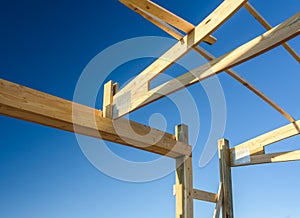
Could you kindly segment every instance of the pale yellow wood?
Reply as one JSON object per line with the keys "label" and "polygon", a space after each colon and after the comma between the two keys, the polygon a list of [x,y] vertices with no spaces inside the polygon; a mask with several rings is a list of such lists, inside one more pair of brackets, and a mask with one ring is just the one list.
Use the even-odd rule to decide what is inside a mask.
{"label": "pale yellow wood", "polygon": [[218,146],[220,173],[220,182],[222,183],[223,189],[223,200],[222,211],[223,217],[230,218],[234,218],[233,209],[232,186],[231,169],[230,153],[229,144],[227,140],[225,139],[220,139],[218,142]]}
{"label": "pale yellow wood", "polygon": [[223,190],[222,183],[220,183],[218,191],[217,198],[216,206],[215,206],[213,218],[219,218],[220,212],[222,206],[223,200]]}
{"label": "pale yellow wood", "polygon": [[[255,87],[254,85],[250,83],[239,75],[238,73],[231,69],[228,69],[224,71],[229,75],[235,79],[247,88],[254,93],[268,104],[276,110],[291,122],[295,121],[293,117],[287,112],[278,105],[272,100]],[[183,34],[160,22],[154,19],[150,16],[142,12],[139,12],[137,8],[131,7],[130,5],[126,5],[129,7],[153,23],[172,36],[176,39],[180,40],[183,38]],[[210,61],[214,60],[217,57],[215,57],[210,53],[201,47],[200,46],[196,46],[192,48],[206,59]]]}
{"label": "pale yellow wood", "polygon": [[217,201],[217,196],[218,198],[217,194],[210,192],[205,191],[197,189],[193,189],[193,197],[194,199],[208,202],[216,203]]}
{"label": "pale yellow wood", "polygon": [[[254,7],[248,2],[244,5],[244,6],[255,19],[264,27],[268,30],[272,29],[272,27]],[[299,64],[300,62],[300,58],[298,54],[287,44],[289,43],[283,43],[282,45],[292,56]]]}
{"label": "pale yellow wood", "polygon": [[[125,145],[147,151],[169,156],[174,158],[183,155],[190,155],[191,151],[191,147],[185,143],[180,142],[175,139],[175,136],[147,126],[125,119],[118,119],[117,123],[110,119],[102,117],[102,111],[69,101],[13,83],[0,79],[0,114],[1,114],[28,121],[64,130],[74,132],[74,127],[77,133]],[[128,124],[131,126],[132,130],[128,128]],[[158,136],[162,138],[157,141]],[[133,129],[136,134],[132,134]]]}
{"label": "pale yellow wood", "polygon": [[294,151],[282,152],[266,154],[252,155],[250,157],[250,162],[242,163],[234,163],[234,161],[232,161],[232,167],[243,166],[259,164],[274,163],[280,162],[299,161],[300,159],[300,150],[298,150]]}
{"label": "pale yellow wood", "polygon": [[299,120],[295,122],[279,128],[259,136],[247,141],[232,148],[231,149],[231,153],[235,152],[238,150],[245,149],[249,149],[249,153],[250,155],[263,153],[264,147],[266,146],[285,139],[296,135],[300,134],[300,120]]}
{"label": "pale yellow wood", "polygon": [[[168,33],[175,38],[179,40],[183,38],[182,34],[175,29],[168,25],[173,23],[176,25],[172,25],[175,27],[182,30],[182,31],[187,33],[194,29],[194,25],[186,21],[163,8],[152,2],[143,0],[144,1],[136,1],[120,0],[121,4],[122,3],[154,24]],[[206,36],[203,41],[209,44],[214,44],[217,40],[216,38],[210,35]],[[156,13],[150,13],[154,10],[147,10],[147,4],[153,4],[151,8],[157,8]],[[162,16],[162,14],[167,15],[168,19],[162,19],[166,16]],[[173,20],[175,22],[168,22],[169,20]],[[142,5],[144,7],[138,7],[138,5]],[[138,4],[134,4],[134,2],[138,2]],[[189,31],[185,31],[185,29],[187,30]],[[159,12],[162,11],[161,13]],[[159,16],[154,16],[157,15]]]}
{"label": "pale yellow wood", "polygon": [[134,95],[136,98],[131,102],[129,111],[132,111],[148,104],[174,92],[183,88],[191,85],[208,78],[216,74],[242,63],[263,53],[300,34],[300,12],[299,12],[290,18],[286,21],[277,26],[272,29],[230,52],[203,65],[202,66],[191,71],[165,83],[141,95],[137,98],[138,95]]}
{"label": "pale yellow wood", "polygon": [[104,86],[103,97],[103,117],[110,118],[112,118],[112,111],[113,93],[113,81],[109,80]]}
{"label": "pale yellow wood", "polygon": [[182,31],[187,33],[193,30],[194,26],[180,17],[162,7],[155,3],[151,1],[147,0],[119,0],[124,4],[130,4],[133,6],[146,12],[175,27]]}
{"label": "pale yellow wood", "polygon": [[[233,15],[247,0],[229,0],[224,2],[218,7],[206,18],[197,26],[194,29],[194,30],[177,43],[159,58],[143,71],[134,79],[130,82],[114,96],[114,105],[116,113],[113,117],[119,117],[135,109],[136,102],[147,93],[149,89],[149,82],[161,73],[194,47],[201,42],[204,38],[210,34],[215,30],[223,23]],[[126,106],[123,106],[124,102],[125,101],[121,101],[126,97],[129,101]]]}
{"label": "pale yellow wood", "polygon": [[[193,186],[192,163],[192,156],[191,154],[188,156],[183,156],[176,158],[176,173],[175,190],[176,190],[175,194],[176,198],[176,218],[193,218]],[[186,125],[182,124],[175,127],[175,135],[177,140],[183,143],[188,144],[188,128]]]}

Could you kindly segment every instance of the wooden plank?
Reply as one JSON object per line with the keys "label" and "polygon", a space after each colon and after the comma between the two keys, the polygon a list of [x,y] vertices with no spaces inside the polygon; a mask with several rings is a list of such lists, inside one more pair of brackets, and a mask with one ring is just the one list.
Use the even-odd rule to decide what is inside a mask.
{"label": "wooden plank", "polygon": [[[175,136],[147,126],[125,119],[118,119],[117,123],[111,119],[102,117],[102,111],[72,102],[44,93],[13,83],[0,79],[0,114],[60,129],[85,135],[125,145],[147,151],[175,158],[182,155],[189,155],[191,152],[191,147],[186,144],[176,140]],[[130,124],[131,129],[127,128]]]}
{"label": "wooden plank", "polygon": [[235,160],[232,160],[231,162],[231,167],[244,166],[259,164],[274,163],[280,162],[299,161],[300,159],[300,150],[297,150],[295,151],[281,152],[268,154],[252,155],[250,157],[250,161],[245,163],[236,163]]}
{"label": "wooden plank", "polygon": [[181,30],[186,33],[188,33],[193,30],[194,26],[180,17],[162,7],[155,3],[151,1],[147,0],[120,0],[123,4],[127,5],[129,4],[135,6],[135,7],[147,12],[148,13],[173,26],[180,30]]}
{"label": "wooden plank", "polygon": [[[255,94],[272,107],[285,117],[287,119],[291,122],[295,121],[293,117],[287,112],[272,100],[259,90],[252,84],[250,83],[239,75],[238,73],[231,69],[228,69],[224,71],[233,78],[235,79]],[[183,38],[183,34],[173,29],[172,28],[157,21],[150,16],[149,15],[147,19],[175,38],[176,39],[180,40]],[[210,53],[201,47],[200,46],[196,46],[192,48],[206,59],[210,61],[214,60],[217,57],[215,57]],[[148,16],[144,14],[137,11],[137,13],[141,14],[143,16]],[[133,7],[132,9],[135,10],[139,10],[137,9]]]}
{"label": "wooden plank", "polygon": [[[193,218],[193,187],[192,164],[192,155],[188,156],[183,156],[176,158],[176,180],[175,187],[176,193],[175,191],[176,201],[176,218]],[[176,126],[175,131],[176,139],[183,143],[188,144],[188,127],[183,124]]]}
{"label": "wooden plank", "polygon": [[109,80],[104,86],[103,97],[103,117],[110,118],[112,118],[112,111],[113,93],[113,81]]}
{"label": "wooden plank", "polygon": [[[255,19],[267,30],[273,29],[272,28],[272,27],[254,7],[248,2],[244,5],[244,6]],[[287,44],[289,43],[283,43],[282,46],[287,50],[298,63],[300,63],[300,58],[298,54]]]}
{"label": "wooden plank", "polygon": [[264,147],[266,146],[285,139],[296,135],[300,134],[300,120],[299,120],[295,122],[266,133],[247,141],[232,148],[231,149],[232,157],[239,151],[246,151],[243,153],[247,153],[250,155],[255,154],[259,154],[264,153]]}
{"label": "wooden plank", "polygon": [[[168,19],[164,19],[163,20],[164,16],[160,16],[164,13],[172,17],[173,15],[174,19],[170,18],[170,19],[175,21],[175,26],[173,25],[175,27],[187,33],[194,29],[194,25],[186,21],[163,8],[152,2],[143,0],[144,1],[138,1],[137,0],[138,4],[133,3],[137,1],[133,1],[121,0],[119,1],[128,7],[157,26],[168,33],[175,38],[179,40],[183,38],[182,34],[175,29],[170,26],[172,22],[168,22]],[[147,9],[147,4],[153,4],[157,6],[152,7],[150,8],[154,8],[156,7],[158,11],[162,10],[164,12],[160,13],[157,13],[160,15],[156,16],[149,10],[144,10]],[[210,35],[206,36],[203,41],[209,44],[214,44],[217,40],[216,38]],[[184,28],[180,28],[179,24],[188,27],[188,31],[184,31]],[[143,7],[138,7],[141,3]]]}
{"label": "wooden plank", "polygon": [[[147,93],[149,89],[149,82],[169,67],[175,62],[203,40],[207,36],[215,30],[235,13],[247,0],[229,0],[224,2],[218,7],[206,18],[190,33],[172,47],[158,59],[155,61],[143,71],[134,79],[130,82],[114,96],[113,114],[115,118],[126,114],[135,109],[135,105],[137,101]],[[123,102],[125,97],[128,101]]]}
{"label": "wooden plank", "polygon": [[[233,78],[235,79],[259,97],[276,110],[281,114],[287,119],[291,122],[293,122],[295,121],[293,117],[287,112],[278,105],[272,100],[264,94],[253,85],[246,80],[238,74],[238,73],[231,69],[228,69],[224,71]],[[205,58],[210,61],[214,60],[215,58],[213,55],[201,47],[197,46],[198,47],[194,47],[195,52],[196,51]]]}
{"label": "wooden plank", "polygon": [[215,203],[217,202],[217,196],[218,198],[217,194],[210,192],[205,191],[196,189],[193,189],[193,198],[197,200],[205,201]]}
{"label": "wooden plank", "polygon": [[220,212],[223,202],[223,190],[222,183],[220,183],[218,191],[216,206],[215,206],[213,218],[219,218]]}
{"label": "wooden plank", "polygon": [[223,217],[230,218],[234,218],[233,209],[232,186],[231,171],[230,153],[228,140],[224,139],[220,139],[218,142],[219,163],[220,165],[220,182],[222,183],[223,189],[223,200],[222,211]]}
{"label": "wooden plank", "polygon": [[[216,74],[242,63],[263,53],[298,35],[300,34],[300,11],[298,13],[279,25],[270,30],[230,52],[203,65],[193,70],[163,84],[151,90],[146,92],[138,97],[138,99],[136,94],[134,100],[135,101],[131,101],[129,112],[135,110],[172,93],[208,78]],[[141,94],[142,92],[138,93]]]}

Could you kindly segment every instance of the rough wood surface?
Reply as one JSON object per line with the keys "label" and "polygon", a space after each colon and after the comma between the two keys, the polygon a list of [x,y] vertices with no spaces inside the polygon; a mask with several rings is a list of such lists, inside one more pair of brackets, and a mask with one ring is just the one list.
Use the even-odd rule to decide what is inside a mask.
{"label": "rough wood surface", "polygon": [[0,114],[52,127],[56,128],[89,136],[125,145],[147,151],[175,158],[182,155],[190,155],[191,151],[191,147],[186,144],[176,140],[175,136],[147,126],[125,119],[119,119],[116,121],[102,117],[102,111],[79,104],[38,91],[13,83],[0,79]]}

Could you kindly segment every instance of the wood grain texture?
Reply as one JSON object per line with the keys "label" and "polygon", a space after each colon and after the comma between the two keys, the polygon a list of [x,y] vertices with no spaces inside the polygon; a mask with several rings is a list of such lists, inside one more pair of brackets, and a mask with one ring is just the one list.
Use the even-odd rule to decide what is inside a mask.
{"label": "wood grain texture", "polygon": [[[201,66],[193,70],[163,84],[149,91],[139,92],[139,94],[133,93],[134,99],[132,99],[130,104],[129,109],[126,113],[137,109],[159,99],[172,93],[201,81],[230,68],[246,61],[268,51],[273,48],[300,34],[300,11],[298,13],[279,25],[250,41],[232,51]],[[284,111],[280,112],[284,114]]]}
{"label": "wood grain texture", "polygon": [[[121,4],[122,3],[151,22],[171,35],[179,40],[183,39],[183,36],[179,37],[182,34],[172,27],[172,26],[186,33],[188,33],[196,27],[194,25],[176,15],[171,12],[152,2],[148,0],[120,0]],[[208,34],[203,41],[209,44],[213,44],[218,40],[214,37]]]}
{"label": "wood grain texture", "polygon": [[236,163],[233,161],[231,162],[231,166],[233,167],[244,166],[260,164],[273,163],[284,162],[295,161],[299,161],[300,159],[300,150],[298,150],[294,151],[282,152],[266,154],[252,155],[250,157],[250,162],[246,163]]}
{"label": "wood grain texture", "polygon": [[[183,156],[176,158],[176,165],[175,186],[176,194],[175,192],[176,200],[176,218],[193,218],[193,182],[192,159],[192,155],[187,156]],[[177,140],[183,143],[188,144],[188,126],[182,124],[175,127],[175,135]]]}
{"label": "wood grain texture", "polygon": [[238,150],[247,148],[249,149],[249,153],[250,155],[255,154],[259,154],[264,153],[264,147],[287,138],[300,134],[300,120],[298,120],[298,121],[276,129],[256,137],[236,146],[232,148],[231,149],[231,155],[233,158],[233,153]]}
{"label": "wood grain texture", "polygon": [[175,158],[182,155],[190,155],[191,151],[191,147],[185,143],[180,142],[175,139],[175,136],[147,126],[125,119],[119,119],[116,121],[102,117],[102,111],[69,101],[10,82],[0,79],[0,114],[40,124],[48,126],[97,138],[125,145],[139,149]]}
{"label": "wood grain texture", "polygon": [[194,199],[208,202],[216,203],[217,201],[217,196],[218,198],[217,194],[210,192],[205,191],[197,189],[193,189],[193,197]]}
{"label": "wood grain texture", "polygon": [[223,200],[222,211],[223,217],[229,218],[233,218],[234,217],[233,208],[232,185],[231,166],[229,143],[226,139],[220,139],[218,142],[219,163],[220,165],[220,182],[222,183],[223,189]]}
{"label": "wood grain texture", "polygon": [[[267,30],[273,29],[272,28],[272,27],[265,18],[261,15],[260,14],[248,1],[244,6],[255,19]],[[300,62],[300,58],[298,54],[294,51],[288,43],[283,43],[282,45],[299,64]]]}
{"label": "wood grain texture", "polygon": [[[114,118],[119,117],[126,114],[135,109],[137,102],[140,102],[140,98],[142,98],[148,93],[149,89],[149,82],[169,67],[180,58],[193,48],[191,47],[198,45],[204,38],[210,34],[215,30],[235,13],[238,9],[242,7],[246,0],[229,0],[224,2],[220,5],[191,32],[180,41],[178,42],[160,57],[144,70],[134,79],[130,82],[114,96]],[[128,106],[124,107],[122,105],[124,96],[129,96],[129,101]]]}

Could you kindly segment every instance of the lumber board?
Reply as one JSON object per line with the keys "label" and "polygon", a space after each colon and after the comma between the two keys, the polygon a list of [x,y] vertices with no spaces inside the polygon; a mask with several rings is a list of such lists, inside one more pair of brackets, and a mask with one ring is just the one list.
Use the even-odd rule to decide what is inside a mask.
{"label": "lumber board", "polygon": [[[294,122],[295,120],[291,115],[277,104],[258,89],[252,84],[239,75],[238,73],[231,69],[226,69],[225,72],[240,83],[251,91],[264,101],[291,122]],[[131,7],[132,10],[134,10],[142,16],[144,17],[157,26],[176,39],[180,40],[184,37],[183,34],[177,31],[173,28],[164,23],[160,22],[149,15],[140,11],[136,8],[132,6],[128,5],[126,6]],[[216,57],[203,48],[198,45],[198,46],[193,47],[194,50],[206,59],[210,61],[211,61],[217,58]],[[248,5],[248,1],[247,3],[244,5]],[[284,42],[283,45],[285,44]]]}
{"label": "lumber board", "polygon": [[220,182],[222,183],[223,197],[222,213],[222,217],[231,218],[235,217],[234,216],[233,211],[233,207],[232,186],[231,165],[230,153],[229,144],[228,140],[224,139],[220,139],[218,142],[219,165],[220,167]]}
{"label": "lumber board", "polygon": [[222,183],[220,183],[218,191],[217,198],[216,206],[215,206],[213,218],[219,218],[222,205],[223,201],[223,190]]}
{"label": "lumber board", "polygon": [[245,154],[253,155],[254,154],[259,154],[264,153],[264,147],[277,142],[296,135],[300,134],[300,120],[299,120],[295,122],[276,129],[256,137],[238,145],[232,148],[231,147],[231,152],[232,156],[240,150],[241,151],[245,150],[244,151]]}
{"label": "lumber board", "polygon": [[197,189],[193,189],[193,197],[194,199],[208,202],[215,203],[217,202],[217,198],[218,198],[217,194],[210,192],[205,191]]}
{"label": "lumber board", "polygon": [[[118,119],[117,124],[111,119],[102,116],[102,111],[79,104],[57,97],[29,88],[1,79],[0,80],[0,114],[52,127],[59,129],[77,133],[117,143],[143,150],[175,158],[182,155],[189,155],[191,152],[191,147],[185,143],[177,141],[174,135],[125,119]],[[131,127],[133,131],[128,128],[128,122]]]}
{"label": "lumber board", "polygon": [[[176,201],[176,218],[193,218],[193,183],[192,162],[192,154],[188,156],[183,156],[176,158],[176,176],[175,187],[176,193],[175,191]],[[177,140],[186,144],[188,144],[188,128],[185,124],[181,124],[175,127],[175,135]]]}
{"label": "lumber board", "polygon": [[[272,27],[264,17],[248,2],[244,4],[244,6],[253,17],[267,30],[273,29],[272,28]],[[299,64],[300,62],[300,58],[298,54],[294,51],[288,43],[283,43],[282,45]]]}
{"label": "lumber board", "polygon": [[[173,46],[158,59],[155,61],[130,82],[114,96],[113,114],[114,118],[116,118],[124,115],[135,109],[134,104],[149,91],[149,82],[169,67],[189,51],[195,46],[199,44],[203,39],[214,31],[222,24],[233,15],[236,11],[242,7],[246,0],[229,0],[222,3],[206,18],[198,25],[187,35],[180,41]],[[123,102],[125,97],[128,101]]]}
{"label": "lumber board", "polygon": [[174,79],[167,82],[155,88],[148,91],[131,101],[129,112],[137,109],[172,93],[201,81],[221,72],[246,61],[272,49],[273,48],[294,37],[300,34],[300,11],[298,13],[282,23],[263,34],[246,43],[230,52],[203,65]]}
{"label": "lumber board", "polygon": [[250,157],[250,161],[245,163],[236,163],[235,160],[232,160],[232,167],[244,166],[260,164],[273,163],[284,162],[295,161],[299,161],[300,159],[300,150],[298,150],[294,151],[282,152],[266,154],[252,155]]}
{"label": "lumber board", "polygon": [[[188,33],[196,27],[194,25],[176,15],[169,11],[154,3],[150,1],[145,0],[139,1],[141,0],[118,0],[123,4],[154,24],[168,33],[179,40],[183,39],[183,36],[179,37],[182,34],[170,26],[171,25],[176,28],[183,31],[183,32]],[[214,36],[209,35],[202,40],[209,44],[214,44],[217,40]]]}

